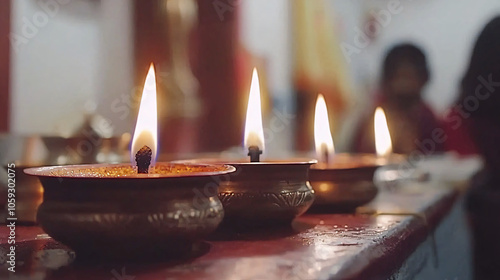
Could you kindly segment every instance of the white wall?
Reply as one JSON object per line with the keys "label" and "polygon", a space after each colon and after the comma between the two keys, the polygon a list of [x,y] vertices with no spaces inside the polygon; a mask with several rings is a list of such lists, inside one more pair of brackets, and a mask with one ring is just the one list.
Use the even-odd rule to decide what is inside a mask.
{"label": "white wall", "polygon": [[98,76],[99,86],[97,93],[97,112],[109,120],[114,129],[115,136],[127,132],[132,133],[136,118],[136,116],[129,106],[126,111],[117,111],[112,104],[121,104],[117,106],[123,106],[123,98],[130,98],[134,92],[133,32],[133,9],[132,0],[101,0],[101,27],[100,47],[101,51],[100,56],[99,77]]}
{"label": "white wall", "polygon": [[240,9],[241,13],[241,40],[244,46],[254,54],[265,59],[267,64],[269,86],[271,94],[276,98],[284,98],[289,97],[292,89],[291,81],[292,65],[291,55],[292,55],[290,20],[290,0],[246,0],[240,1],[241,5]]}
{"label": "white wall", "polygon": [[[68,135],[80,125],[85,111],[113,96],[118,95],[117,91],[130,91],[132,80],[131,70],[132,58],[129,54],[131,49],[130,32],[131,15],[130,10],[130,1],[108,0],[97,1],[77,0],[38,1],[34,0],[15,0],[12,9],[12,36],[17,39],[12,46],[11,82],[12,110],[11,127],[12,132],[22,134],[59,134]],[[52,2],[52,6],[43,7],[40,3]],[[111,96],[102,97],[104,92],[110,92]],[[122,129],[121,122],[116,121],[117,126]]]}

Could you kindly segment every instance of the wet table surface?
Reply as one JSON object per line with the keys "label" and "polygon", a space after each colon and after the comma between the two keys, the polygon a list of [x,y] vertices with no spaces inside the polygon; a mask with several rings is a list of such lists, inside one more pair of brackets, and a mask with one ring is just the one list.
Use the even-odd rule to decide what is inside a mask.
{"label": "wet table surface", "polygon": [[[49,237],[37,226],[17,226],[16,231],[17,250],[16,255],[17,265],[15,275],[7,273],[6,255],[8,247],[7,238],[8,232],[5,226],[0,227],[0,279],[114,279],[118,280],[163,279],[342,279],[385,279],[393,274],[448,214],[458,197],[458,192],[451,188],[437,188],[428,187],[415,191],[381,192],[373,202],[359,210],[357,214],[307,214],[295,220],[290,228],[270,229],[250,233],[218,232],[200,246],[199,255],[183,260],[140,263],[101,262],[95,263],[83,263],[76,260],[73,252]],[[99,254],[98,247],[95,254]]]}

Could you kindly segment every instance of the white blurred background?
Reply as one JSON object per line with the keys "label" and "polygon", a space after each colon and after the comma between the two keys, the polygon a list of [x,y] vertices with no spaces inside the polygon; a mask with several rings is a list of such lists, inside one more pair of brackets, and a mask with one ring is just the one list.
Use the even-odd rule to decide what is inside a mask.
{"label": "white blurred background", "polygon": [[[38,29],[28,43],[20,45],[11,54],[11,132],[21,134],[68,134],[82,123],[85,112],[94,110],[106,117],[114,124],[115,133],[129,132],[133,122],[131,118],[124,120],[109,112],[109,103],[133,89],[133,4],[131,0],[66,0],[49,20]],[[398,42],[409,41],[420,45],[426,52],[431,70],[431,80],[425,91],[425,98],[437,114],[442,114],[454,99],[457,93],[457,86],[467,63],[472,46],[479,31],[492,16],[500,13],[500,0],[471,0],[411,1],[365,0],[353,1],[327,0],[330,18],[340,44],[354,44],[354,40],[366,23],[382,11],[387,11],[390,5],[397,5],[399,13],[393,13],[366,47],[359,48],[359,53],[352,54],[345,70],[350,78],[353,103],[350,109],[353,124],[358,114],[367,106],[370,94],[377,85],[381,60],[389,47]],[[276,104],[291,104],[293,91],[292,78],[293,31],[290,0],[240,0],[235,2],[240,14],[240,42],[251,52],[265,59],[266,63],[270,92]],[[12,33],[22,34],[25,19],[31,20],[40,9],[38,1],[30,0],[15,0],[12,6]],[[344,146],[349,140],[349,136],[343,136],[337,145]],[[290,146],[285,139],[285,148]]]}

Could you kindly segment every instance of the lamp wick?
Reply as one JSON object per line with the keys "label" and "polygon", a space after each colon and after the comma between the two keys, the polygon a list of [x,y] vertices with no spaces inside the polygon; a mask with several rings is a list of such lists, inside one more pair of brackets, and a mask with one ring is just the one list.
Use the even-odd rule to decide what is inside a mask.
{"label": "lamp wick", "polygon": [[140,174],[148,174],[149,170],[149,167],[151,163],[152,155],[152,150],[146,145],[145,145],[137,152],[135,157],[137,166],[137,172]]}
{"label": "lamp wick", "polygon": [[321,159],[323,160],[322,162],[326,164],[330,163],[329,162],[329,153],[328,148],[326,144],[327,143],[322,143],[321,148],[321,154],[323,158]]}
{"label": "lamp wick", "polygon": [[260,150],[258,146],[250,146],[248,149],[248,154],[246,155],[250,156],[250,161],[253,162],[260,162],[260,155],[263,153],[262,150]]}

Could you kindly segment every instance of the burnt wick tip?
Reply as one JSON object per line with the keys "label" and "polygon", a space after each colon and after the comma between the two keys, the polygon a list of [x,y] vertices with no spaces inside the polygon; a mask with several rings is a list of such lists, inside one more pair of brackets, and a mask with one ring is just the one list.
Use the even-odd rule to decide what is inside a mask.
{"label": "burnt wick tip", "polygon": [[145,145],[136,153],[135,157],[138,170],[138,173],[143,174],[148,174],[150,163],[151,165],[152,153],[152,149]]}
{"label": "burnt wick tip", "polygon": [[326,145],[324,146],[322,146],[322,149],[323,161],[326,165],[327,164],[329,163],[329,153],[327,148]]}
{"label": "burnt wick tip", "polygon": [[248,149],[248,154],[246,155],[250,156],[250,161],[253,162],[259,162],[260,160],[260,155],[262,154],[262,150],[260,150],[258,146],[250,146]]}

